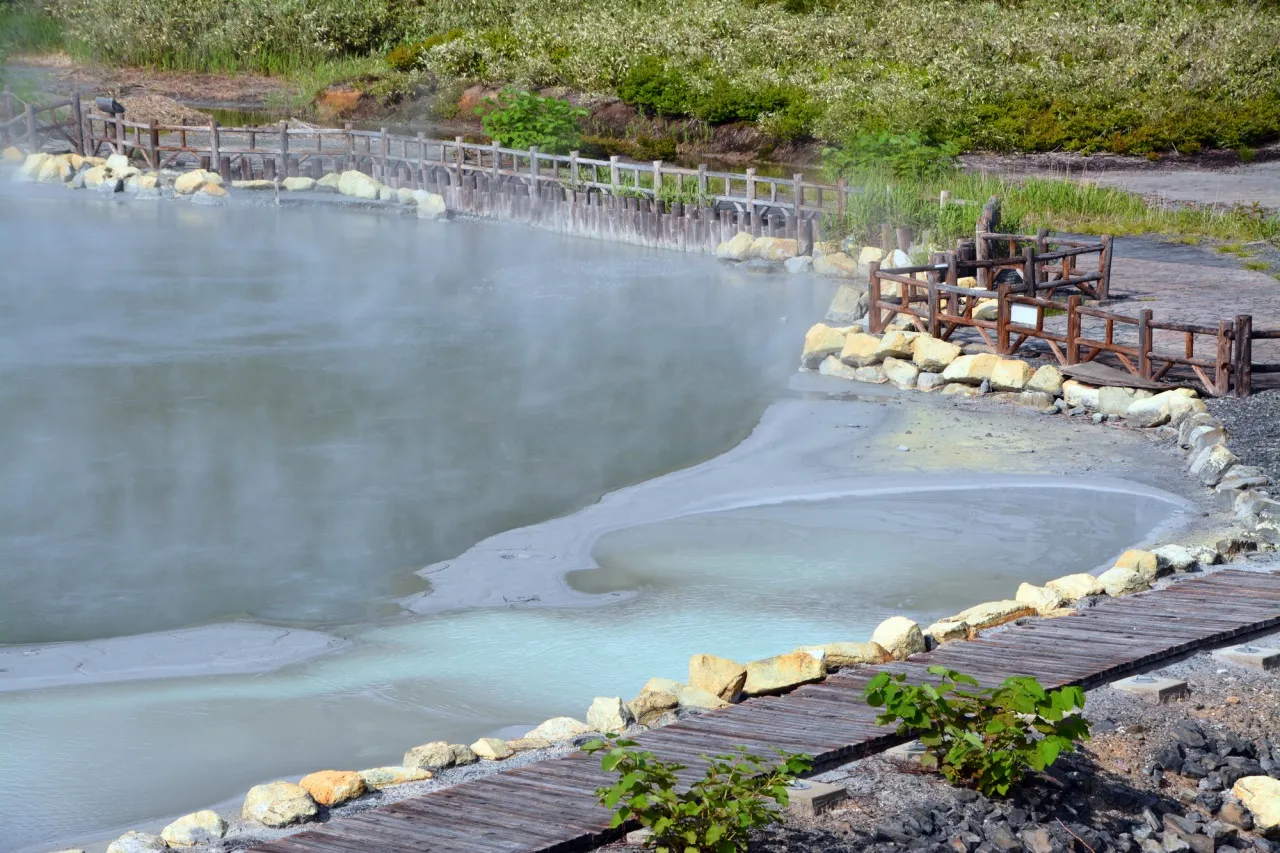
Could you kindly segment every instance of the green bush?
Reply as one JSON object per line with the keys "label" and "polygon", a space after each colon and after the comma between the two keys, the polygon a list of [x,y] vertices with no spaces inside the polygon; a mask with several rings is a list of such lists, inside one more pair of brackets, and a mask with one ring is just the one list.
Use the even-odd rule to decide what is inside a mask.
{"label": "green bush", "polygon": [[564,100],[542,96],[508,87],[496,98],[487,98],[475,108],[476,115],[480,116],[485,132],[504,147],[526,149],[536,146],[547,153],[565,153],[577,147],[580,136],[579,120],[587,115],[587,110],[576,107]]}
{"label": "green bush", "polygon": [[677,793],[677,773],[686,766],[661,760],[651,752],[633,749],[637,743],[626,739],[590,741],[583,749],[590,754],[603,753],[601,768],[620,777],[612,786],[596,790],[601,804],[614,810],[611,826],[616,828],[633,819],[654,833],[646,843],[660,853],[734,853],[746,850],[750,830],[778,822],[782,819],[766,802],[784,806],[789,802],[787,783],[811,768],[811,756],[779,752],[780,766],[770,768],[764,759],[748,754],[745,747],[739,747],[731,754],[703,757],[710,763],[705,775],[682,793]]}
{"label": "green bush", "polygon": [[428,51],[437,46],[451,42],[463,36],[463,31],[459,29],[454,29],[447,32],[435,34],[417,42],[400,44],[391,50],[386,56],[386,62],[394,71],[413,71],[419,69]]}
{"label": "green bush", "polygon": [[693,97],[687,82],[676,72],[667,69],[665,62],[657,57],[648,56],[639,58],[617,85],[618,97],[647,115],[674,117],[690,113]]}
{"label": "green bush", "polygon": [[677,141],[669,137],[656,137],[645,134],[639,134],[625,138],[595,135],[582,136],[580,149],[584,156],[592,158],[606,158],[614,155],[628,157],[636,161],[675,160],[678,155]]}
{"label": "green bush", "polygon": [[1080,715],[1068,713],[1084,707],[1084,692],[1075,686],[1047,692],[1034,678],[1022,676],[1009,677],[996,689],[981,689],[976,679],[940,666],[932,666],[927,670],[941,679],[937,685],[907,685],[903,674],[880,673],[867,684],[864,693],[870,706],[885,708],[876,721],[881,725],[897,723],[898,734],[917,737],[926,749],[921,764],[938,768],[950,783],[974,787],[987,796],[1004,795],[1023,778],[1028,769],[1041,770],[1053,764],[1062,753],[1074,751],[1079,741],[1089,739],[1089,722]]}
{"label": "green bush", "polygon": [[837,177],[848,177],[854,173],[882,170],[899,178],[936,178],[954,171],[956,156],[961,152],[954,143],[930,143],[917,133],[897,134],[881,132],[859,134],[838,148],[826,148],[823,153],[823,169]]}

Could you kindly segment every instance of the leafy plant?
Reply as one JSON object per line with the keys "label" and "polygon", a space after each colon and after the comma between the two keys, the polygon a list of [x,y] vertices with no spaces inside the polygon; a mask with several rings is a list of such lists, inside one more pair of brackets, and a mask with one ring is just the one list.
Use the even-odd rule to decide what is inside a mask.
{"label": "leafy plant", "polygon": [[998,688],[982,689],[976,679],[941,666],[930,666],[927,672],[940,678],[939,684],[907,685],[903,674],[880,673],[869,682],[864,691],[868,705],[885,708],[876,721],[881,725],[897,723],[898,734],[917,737],[926,750],[920,761],[926,766],[937,767],[948,782],[974,787],[987,796],[1007,794],[1024,776],[1028,769],[1041,770],[1053,764],[1062,753],[1074,751],[1078,742],[1089,738],[1089,723],[1082,715],[1069,713],[1084,707],[1084,692],[1074,686],[1047,692],[1034,678],[1023,676],[1008,677]]}
{"label": "leafy plant", "polygon": [[782,763],[772,768],[764,759],[747,753],[746,747],[737,747],[732,754],[702,757],[710,763],[705,775],[683,793],[677,793],[677,773],[686,766],[661,760],[651,752],[634,749],[636,742],[624,739],[591,740],[583,749],[590,754],[602,753],[601,768],[620,775],[612,786],[599,788],[596,793],[602,805],[614,809],[613,828],[633,819],[654,832],[647,844],[661,853],[736,853],[746,850],[750,830],[778,822],[782,819],[766,803],[784,806],[789,802],[787,783],[811,768],[811,756],[777,751]]}
{"label": "leafy plant", "polygon": [[588,114],[587,110],[576,107],[567,101],[507,87],[495,98],[486,98],[474,110],[481,118],[485,132],[506,147],[525,149],[535,146],[548,153],[566,153],[577,146],[580,136],[580,120]]}
{"label": "leafy plant", "polygon": [[386,62],[394,71],[411,71],[420,69],[428,51],[437,46],[448,43],[462,37],[464,31],[455,28],[446,32],[434,34],[420,41],[400,44],[387,53]]}
{"label": "leafy plant", "polygon": [[930,143],[918,133],[897,134],[881,132],[858,134],[840,147],[824,149],[823,164],[827,171],[839,177],[846,177],[852,172],[884,170],[896,177],[921,178],[939,177],[954,170],[956,156],[960,153],[958,147],[951,143]]}
{"label": "leafy plant", "polygon": [[689,85],[679,73],[669,69],[663,59],[653,56],[642,56],[632,65],[617,86],[618,97],[626,103],[634,106],[644,114],[670,117],[686,115],[690,110],[693,98]]}

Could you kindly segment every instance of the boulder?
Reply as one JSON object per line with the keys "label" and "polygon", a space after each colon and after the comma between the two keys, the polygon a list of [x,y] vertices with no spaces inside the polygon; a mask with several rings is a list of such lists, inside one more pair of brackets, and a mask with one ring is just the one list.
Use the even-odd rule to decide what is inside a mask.
{"label": "boulder", "polygon": [[1021,583],[1016,593],[1015,600],[1033,607],[1037,613],[1042,615],[1046,613],[1061,608],[1064,603],[1064,596],[1057,590],[1047,586],[1037,586],[1026,583]]}
{"label": "boulder", "polygon": [[838,355],[844,346],[848,330],[843,328],[834,328],[822,322],[810,327],[805,336],[802,352],[802,366],[809,369],[818,368],[823,361],[829,357]]}
{"label": "boulder", "polygon": [[880,344],[880,339],[872,335],[861,332],[853,332],[846,335],[839,356],[842,362],[848,365],[858,367],[870,366],[879,363],[881,359],[878,355]]}
{"label": "boulder", "polygon": [[1042,392],[1057,397],[1063,394],[1063,378],[1059,369],[1052,365],[1044,365],[1037,369],[1026,385],[1025,390]]}
{"label": "boulder", "polygon": [[74,170],[67,158],[61,156],[50,157],[44,161],[37,176],[37,181],[45,183],[65,183],[73,176]]}
{"label": "boulder", "polygon": [[1261,467],[1251,466],[1235,465],[1225,474],[1215,488],[1219,491],[1263,488],[1269,485],[1269,479],[1265,471]]}
{"label": "boulder", "polygon": [[841,252],[837,252],[814,257],[813,270],[816,274],[828,276],[854,278],[858,276],[858,264],[854,259]]}
{"label": "boulder", "polygon": [[650,726],[665,713],[677,709],[679,705],[678,697],[674,694],[662,691],[650,691],[642,693],[628,703],[630,712],[640,725]]}
{"label": "boulder", "polygon": [[443,196],[423,191],[415,191],[415,199],[417,207],[417,215],[419,219],[438,220],[447,218],[447,208]]}
{"label": "boulder", "polygon": [[3,151],[2,156],[4,161],[10,163],[20,163],[24,161],[26,156],[20,149],[14,146],[8,146]]}
{"label": "boulder", "polygon": [[949,364],[943,372],[943,378],[949,382],[954,382],[977,386],[990,381],[994,369],[1002,360],[994,354],[983,353],[977,354],[961,355]]}
{"label": "boulder", "polygon": [[203,169],[196,170],[184,173],[176,178],[174,182],[174,192],[180,195],[191,195],[202,189],[210,182],[207,178],[208,173]]}
{"label": "boulder", "polygon": [[1198,428],[1204,426],[1222,429],[1222,424],[1210,415],[1206,413],[1198,413],[1190,416],[1178,425],[1178,443],[1181,448],[1189,448],[1191,444],[1191,435]]}
{"label": "boulder", "polygon": [[1147,590],[1152,585],[1142,572],[1130,568],[1116,567],[1101,573],[1097,578],[1108,596],[1119,597]]}
{"label": "boulder", "polygon": [[161,832],[161,838],[171,846],[190,846],[198,844],[207,844],[219,841],[227,832],[227,823],[213,810],[202,810],[184,816],[167,825]]}
{"label": "boulder", "polygon": [[381,201],[386,201],[393,202],[397,201],[397,195],[395,190],[383,184],[379,183],[378,188],[378,193],[377,198]]}
{"label": "boulder", "polygon": [[[469,747],[478,758],[489,761],[505,760],[515,754],[515,750],[504,740],[497,738],[480,738]],[[620,731],[621,729],[600,728],[599,731]]]}
{"label": "boulder", "polygon": [[957,614],[954,621],[963,621],[973,630],[979,630],[996,626],[1037,614],[1036,608],[1026,602],[1017,600],[1000,600],[980,604],[966,609]]}
{"label": "boulder", "polygon": [[1045,586],[1059,594],[1064,603],[1073,603],[1089,596],[1100,595],[1105,592],[1103,585],[1096,576],[1086,573],[1078,573],[1061,577],[1047,582]]}
{"label": "boulder", "polygon": [[994,321],[998,319],[999,309],[999,304],[997,299],[980,299],[977,303],[974,310],[973,315],[975,319],[989,321]]}
{"label": "boulder", "polygon": [[317,181],[310,177],[296,176],[285,178],[281,183],[281,188],[287,191],[292,192],[311,191],[316,187]]}
{"label": "boulder", "polygon": [[779,262],[798,256],[798,241],[794,239],[761,236],[754,239],[750,248],[750,256],[764,260]]}
{"label": "boulder", "polygon": [[320,192],[337,193],[341,176],[339,173],[328,173],[317,180],[314,189],[315,191]]}
{"label": "boulder", "polygon": [[964,621],[943,620],[932,624],[923,630],[923,634],[931,638],[938,644],[955,640],[967,639],[969,635],[969,627]]}
{"label": "boulder", "polygon": [[263,179],[258,179],[254,180],[233,180],[231,183],[232,188],[236,189],[252,191],[273,191],[276,187],[276,182]]}
{"label": "boulder", "polygon": [[892,660],[892,656],[876,642],[836,642],[813,647],[797,649],[816,656],[821,655],[829,669],[861,665],[869,665],[882,663]]}
{"label": "boulder", "polygon": [[1128,568],[1139,572],[1150,581],[1155,581],[1158,571],[1158,560],[1155,554],[1149,551],[1138,549],[1130,549],[1121,554],[1113,566],[1120,568]]}
{"label": "boulder", "polygon": [[893,616],[880,623],[872,634],[871,642],[876,643],[895,659],[902,659],[925,650],[924,636],[917,623],[905,617]]}
{"label": "boulder", "polygon": [[731,703],[706,690],[695,687],[681,685],[680,689],[676,694],[680,709],[712,710],[725,707]]}
{"label": "boulder", "polygon": [[749,258],[754,239],[749,232],[740,232],[731,239],[720,243],[716,248],[715,253],[716,257],[724,260],[743,261]]}
{"label": "boulder", "polygon": [[831,376],[852,381],[857,379],[857,371],[862,370],[879,369],[877,368],[854,368],[846,365],[833,355],[824,359],[819,366],[818,371],[820,375]]}
{"label": "boulder", "polygon": [[1200,454],[1196,456],[1190,467],[1190,473],[1204,485],[1212,487],[1219,483],[1226,472],[1240,460],[1223,444],[1216,444],[1204,449]]}
{"label": "boulder", "polygon": [[921,335],[914,340],[913,362],[923,371],[937,373],[943,373],[961,354],[961,348],[955,344],[928,336]]}
{"label": "boulder", "polygon": [[586,714],[586,723],[592,730],[603,733],[618,733],[626,729],[634,720],[634,716],[620,697],[595,697]]}
{"label": "boulder", "polygon": [[169,849],[169,845],[162,837],[137,831],[129,831],[109,844],[105,853],[152,853]]}
{"label": "boulder", "polygon": [[337,184],[338,192],[343,195],[366,200],[377,200],[379,195],[380,184],[372,178],[357,170],[347,170],[340,174]]}
{"label": "boulder", "polygon": [[958,395],[966,397],[973,397],[982,396],[984,392],[979,388],[981,387],[958,382],[949,382],[942,387],[941,393],[945,395]]}
{"label": "boulder", "polygon": [[901,389],[911,389],[915,387],[920,370],[911,362],[892,357],[888,357],[883,361],[882,368],[890,383]]}
{"label": "boulder", "polygon": [[[846,325],[855,323],[863,319],[868,314],[868,293],[865,288],[856,286],[850,282],[842,282],[839,287],[828,308],[824,319],[828,322]],[[802,259],[798,258],[790,260],[785,264],[790,272],[794,272],[791,266]]]}
{"label": "boulder", "polygon": [[947,384],[945,380],[940,373],[926,372],[922,372],[917,376],[916,383],[916,388],[921,391],[930,392],[937,390]]}
{"label": "boulder", "polygon": [[128,155],[117,153],[108,156],[103,164],[105,168],[113,173],[118,173],[130,167],[130,161]]}
{"label": "boulder", "polygon": [[827,674],[824,660],[807,652],[792,652],[748,663],[744,693],[749,696],[783,693],[800,685],[821,680]]}
{"label": "boulder", "polygon": [[369,790],[378,790],[388,787],[413,782],[429,780],[434,777],[432,773],[424,769],[400,766],[386,766],[359,771],[359,775]]}
{"label": "boulder", "polygon": [[21,173],[26,177],[32,180],[36,180],[39,176],[46,162],[50,159],[50,155],[44,152],[37,152],[27,156],[23,162],[21,169]]}
{"label": "boulder", "polygon": [[1000,359],[991,371],[990,380],[993,389],[999,391],[1023,391],[1034,375],[1032,367],[1027,363],[1017,359]]}
{"label": "boulder", "polygon": [[878,365],[859,367],[854,370],[854,377],[856,381],[873,384],[883,384],[887,382],[888,378],[881,366]]}
{"label": "boulder", "polygon": [[1105,386],[1098,389],[1098,405],[1097,410],[1106,414],[1123,416],[1135,401],[1153,396],[1149,391],[1128,388]]}
{"label": "boulder", "polygon": [[[805,274],[811,272],[813,267],[813,258],[810,256],[797,256],[788,258],[784,261],[783,266],[785,270],[788,274],[796,275]],[[836,296],[839,297],[839,291]]]}
{"label": "boulder", "polygon": [[1123,414],[1130,425],[1142,428],[1152,428],[1173,422],[1175,407],[1180,412],[1180,420],[1190,415],[1192,410],[1188,402],[1194,399],[1194,392],[1189,389],[1175,389],[1150,396],[1133,400]]}
{"label": "boulder", "polygon": [[305,789],[297,784],[281,781],[251,787],[245,799],[241,814],[243,820],[262,824],[271,827],[282,827],[307,820],[316,815],[318,811],[317,805]]}
{"label": "boulder", "polygon": [[859,253],[858,260],[858,264],[864,267],[868,267],[873,262],[885,260],[886,253],[877,247],[868,246],[862,248]]}
{"label": "boulder", "polygon": [[1172,397],[1169,404],[1170,416],[1170,425],[1177,427],[1189,417],[1198,414],[1207,414],[1208,410],[1203,400],[1193,396]]}
{"label": "boulder", "polygon": [[126,183],[126,191],[138,192],[158,188],[159,179],[157,175],[153,174],[144,174],[132,177]]}
{"label": "boulder", "polygon": [[457,754],[454,746],[445,741],[436,741],[413,747],[404,754],[402,761],[402,766],[436,770],[455,766]]}
{"label": "boulder", "polygon": [[1069,379],[1062,382],[1062,395],[1067,404],[1073,408],[1082,407],[1090,410],[1097,411],[1099,406],[1099,389],[1074,380]]}
{"label": "boulder", "polygon": [[889,357],[900,359],[912,359],[916,340],[920,333],[901,330],[892,330],[886,332],[882,335],[877,353],[882,360]]}
{"label": "boulder", "polygon": [[1057,411],[1054,397],[1046,392],[1032,391],[1024,391],[1013,396],[1013,402],[1018,405],[1034,409],[1044,413],[1052,413]]}
{"label": "boulder", "polygon": [[200,194],[210,197],[218,198],[222,198],[228,195],[227,191],[220,184],[209,182],[204,184],[200,190]]}
{"label": "boulder", "polygon": [[85,170],[82,174],[85,188],[92,189],[96,189],[107,179],[105,167],[101,166],[95,166]]}
{"label": "boulder", "polygon": [[1232,789],[1232,793],[1239,799],[1252,815],[1255,830],[1260,830],[1265,834],[1270,834],[1280,830],[1280,780],[1266,776],[1258,775],[1245,777],[1237,780]]}
{"label": "boulder", "polygon": [[1225,444],[1227,438],[1225,430],[1218,426],[1197,426],[1190,430],[1187,437],[1187,446],[1191,453],[1192,460],[1204,450],[1217,444]]}
{"label": "boulder", "polygon": [[548,741],[541,738],[521,738],[517,739],[511,739],[506,741],[507,746],[516,752],[544,749],[550,748],[552,744]]}
{"label": "boulder", "polygon": [[331,807],[361,796],[366,792],[366,784],[360,773],[352,771],[325,770],[309,774],[299,781],[299,785],[306,790],[318,804]]}
{"label": "boulder", "polygon": [[729,702],[735,701],[745,685],[747,671],[745,666],[733,660],[706,654],[699,654],[691,657],[689,663],[689,686],[703,690]]}
{"label": "boulder", "polygon": [[1150,552],[1157,558],[1158,569],[1161,574],[1169,572],[1184,572],[1189,571],[1197,565],[1197,559],[1191,548],[1179,545],[1166,545],[1154,549]]}
{"label": "boulder", "polygon": [[556,743],[571,740],[580,735],[593,731],[590,727],[578,720],[568,717],[555,717],[547,720],[534,729],[525,734],[525,738],[537,738]]}

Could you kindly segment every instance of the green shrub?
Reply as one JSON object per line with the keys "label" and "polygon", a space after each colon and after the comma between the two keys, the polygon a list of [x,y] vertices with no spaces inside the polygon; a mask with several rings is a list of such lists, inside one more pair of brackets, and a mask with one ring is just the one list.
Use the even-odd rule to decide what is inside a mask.
{"label": "green shrub", "polygon": [[618,97],[644,114],[670,117],[687,115],[690,111],[693,97],[686,81],[677,72],[668,70],[664,61],[658,57],[647,56],[637,59],[617,86]]}
{"label": "green shrub", "polygon": [[475,108],[475,114],[481,116],[485,132],[504,147],[526,149],[536,146],[547,153],[565,153],[577,147],[580,136],[580,119],[587,115],[587,110],[575,107],[567,101],[535,94],[508,87],[496,98],[487,98]]}
{"label": "green shrub", "polygon": [[635,749],[634,740],[593,740],[583,748],[590,754],[602,753],[601,766],[607,772],[617,773],[620,777],[612,786],[596,790],[600,803],[614,811],[611,827],[616,828],[633,819],[654,832],[647,844],[661,853],[736,853],[746,850],[750,830],[779,822],[782,818],[765,804],[769,801],[783,807],[789,802],[787,783],[811,768],[811,756],[778,752],[781,764],[771,769],[762,758],[748,754],[744,746],[727,755],[702,756],[710,763],[705,775],[683,793],[677,793],[677,773],[686,766],[663,761],[650,752]]}
{"label": "green shrub", "polygon": [[412,71],[420,68],[428,51],[437,46],[448,43],[462,37],[464,33],[459,29],[454,29],[447,32],[435,34],[417,42],[399,44],[386,55],[386,62],[394,71]]}
{"label": "green shrub", "polygon": [[885,708],[876,721],[881,725],[897,723],[898,734],[917,737],[926,750],[921,764],[938,768],[950,783],[974,787],[987,796],[1004,795],[1023,778],[1028,769],[1041,770],[1053,764],[1062,753],[1074,751],[1078,742],[1089,738],[1089,722],[1080,715],[1068,713],[1084,707],[1084,692],[1075,686],[1047,692],[1033,677],[1011,676],[997,688],[981,689],[976,679],[937,665],[927,670],[941,679],[937,685],[907,685],[903,674],[880,673],[867,684],[864,693],[870,706]]}
{"label": "green shrub", "polygon": [[662,136],[656,137],[645,134],[639,134],[626,138],[596,135],[586,135],[581,138],[581,151],[584,156],[594,158],[606,158],[614,155],[627,157],[640,161],[665,160],[675,160],[678,155],[678,149],[676,141],[670,137]]}
{"label": "green shrub", "polygon": [[897,177],[908,178],[936,178],[954,171],[956,157],[960,152],[954,143],[930,143],[917,133],[897,134],[881,132],[859,134],[838,148],[826,148],[823,153],[823,164],[828,173],[843,178],[858,172],[871,172],[882,170]]}

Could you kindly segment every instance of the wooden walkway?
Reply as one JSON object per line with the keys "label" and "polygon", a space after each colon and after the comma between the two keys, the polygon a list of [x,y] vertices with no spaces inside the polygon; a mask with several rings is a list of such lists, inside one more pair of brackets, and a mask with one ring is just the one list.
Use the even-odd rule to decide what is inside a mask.
{"label": "wooden walkway", "polygon": [[[687,783],[701,775],[699,756],[743,745],[767,756],[772,746],[816,756],[815,771],[880,751],[901,740],[874,723],[875,712],[862,701],[862,689],[877,669],[905,672],[914,683],[927,680],[926,667],[939,664],[970,674],[986,684],[997,684],[1009,675],[1033,675],[1047,686],[1077,685],[1088,688],[1167,662],[1182,655],[1280,626],[1280,574],[1225,571],[1153,592],[1104,602],[1075,616],[1029,621],[974,641],[951,643],[903,662],[831,675],[823,683],[802,687],[785,696],[755,699],[639,735],[635,740],[660,756],[691,765],[681,776]],[[596,759],[578,754],[500,773],[347,817],[252,849],[261,853],[422,853],[432,852],[483,853],[584,850],[617,837],[607,829],[611,813],[596,804],[594,789],[608,782]]]}

